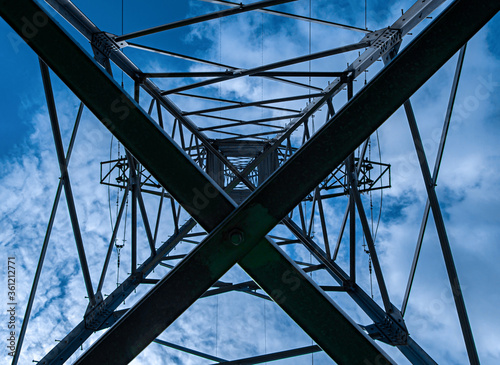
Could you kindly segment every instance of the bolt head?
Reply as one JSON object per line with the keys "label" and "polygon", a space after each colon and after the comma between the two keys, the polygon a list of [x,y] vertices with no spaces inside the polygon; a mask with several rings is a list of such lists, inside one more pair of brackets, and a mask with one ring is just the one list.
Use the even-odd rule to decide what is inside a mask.
{"label": "bolt head", "polygon": [[237,246],[244,242],[244,234],[241,230],[237,229],[235,229],[230,232],[229,236],[231,243]]}

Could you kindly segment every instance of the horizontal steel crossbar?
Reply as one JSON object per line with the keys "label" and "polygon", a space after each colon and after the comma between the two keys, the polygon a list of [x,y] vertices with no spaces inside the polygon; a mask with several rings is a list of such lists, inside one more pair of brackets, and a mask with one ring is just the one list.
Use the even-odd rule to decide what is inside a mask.
{"label": "horizontal steel crossbar", "polygon": [[[234,208],[227,196],[157,127],[130,98],[126,97],[111,79],[98,70],[98,66],[34,4],[26,0],[14,3],[0,0],[0,12],[13,28],[26,38],[35,50],[123,143],[208,231],[213,230],[223,218],[228,217],[200,245],[91,348],[78,363],[123,363],[140,352],[147,345],[158,330],[162,330],[208,288],[207,284],[239,260],[243,267],[302,327],[338,363],[361,363],[365,360],[386,364],[389,360],[343,314],[319,288],[299,271],[293,262],[282,254],[276,246],[261,238],[337,165],[388,117],[450,57],[468,39],[498,11],[499,5],[491,1],[478,4],[469,0],[458,0],[386,68],[278,171],[240,207],[232,212]],[[31,37],[23,33],[26,20],[42,24]],[[327,309],[323,318],[317,318],[305,309],[312,304]],[[176,293],[176,304],[165,300]],[[290,189],[290,180],[301,189]],[[80,65],[78,72],[67,65]],[[174,178],[168,174],[173,169],[178,173]],[[158,161],[160,155],[172,157]],[[105,357],[113,352],[113,360]],[[407,74],[414,75],[408,82]],[[68,62],[68,58],[74,57],[74,62]],[[131,338],[130,333],[135,333],[137,337]],[[141,133],[136,132],[140,125]],[[141,310],[149,307],[150,311]]]}
{"label": "horizontal steel crossbar", "polygon": [[[234,205],[226,194],[214,185],[213,181],[190,160],[187,156],[144,112],[131,98],[124,94],[120,87],[40,8],[33,1],[23,0],[15,3],[0,1],[0,13],[54,71],[125,146],[186,209],[206,230],[211,231],[234,209]],[[254,245],[251,240],[242,245],[236,246],[226,239],[221,242],[212,239],[210,245],[201,244],[164,279],[168,286],[157,284],[148,297],[156,295],[166,307],[157,307],[158,301],[147,299],[141,302],[156,308],[145,311],[137,307],[132,308],[113,328],[119,328],[121,323],[129,324],[131,316],[138,315],[141,326],[134,322],[133,331],[126,334],[127,342],[111,340],[114,344],[102,351],[100,346],[84,355],[78,363],[113,363],[122,364],[130,361],[212,285],[225,272],[248,253]],[[298,267],[274,245],[263,239],[259,248],[269,257],[273,257],[272,267],[291,275],[303,289],[308,289],[309,294],[301,301],[310,307],[317,306],[325,311],[324,318],[311,318],[310,323],[316,325],[306,330],[325,351],[340,363],[356,363],[368,359],[372,361],[379,359],[385,364],[390,363],[374,343],[309,278],[299,271]],[[38,29],[26,36],[24,29],[26,19],[41,25]],[[298,299],[303,293],[296,291],[295,284],[290,288],[285,279],[283,291]],[[175,302],[163,300],[164,290],[177,293]],[[263,276],[256,274],[257,282],[265,280]],[[304,310],[295,305],[295,313]],[[292,308],[295,301],[288,300]],[[110,329],[109,334],[117,333]],[[157,315],[161,315],[162,319],[158,320]],[[126,332],[118,331],[122,336]],[[131,333],[138,335],[132,338]]]}

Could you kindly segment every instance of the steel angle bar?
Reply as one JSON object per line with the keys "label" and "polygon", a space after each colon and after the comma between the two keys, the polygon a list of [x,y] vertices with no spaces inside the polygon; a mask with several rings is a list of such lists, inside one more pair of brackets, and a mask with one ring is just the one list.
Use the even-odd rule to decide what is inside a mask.
{"label": "steel angle bar", "polygon": [[[452,113],[458,88],[460,77],[465,56],[466,44],[461,49],[458,58],[455,72],[444,122],[440,142],[437,153],[432,176],[432,184],[436,184],[445,145]],[[405,314],[418,262],[429,215],[430,211],[430,201],[427,199],[420,228],[414,255],[405,292],[401,307],[401,311],[403,315]]]}
{"label": "steel angle bar", "polygon": [[[0,1],[0,13],[18,33],[26,39],[28,43],[55,71],[60,77],[122,143],[153,175],[163,185],[176,192],[172,195],[208,230],[215,228],[235,207],[230,198],[176,146],[167,134],[157,126],[131,98],[123,94],[119,87],[45,12],[32,1],[24,0],[15,3]],[[78,363],[126,363],[134,357],[198,298],[226,271],[254,247],[251,239],[240,245],[240,233],[232,232],[228,237],[226,232],[218,232],[208,245],[202,243],[141,301],[133,308],[84,355]],[[278,258],[279,271],[284,267],[305,287],[309,287],[312,299],[318,299],[328,306],[328,325],[320,323],[329,335],[322,340],[319,331],[311,336],[329,355],[343,363],[381,358],[383,363],[390,363],[372,341],[352,322],[338,308],[308,277],[303,275],[292,261],[284,257],[280,250],[264,241],[263,248]],[[43,25],[27,38],[24,32],[25,18]],[[99,345],[114,335],[120,337],[126,332],[125,342],[111,338],[112,346],[103,351]],[[163,300],[165,291],[176,294],[176,302]],[[173,307],[158,309],[159,302],[149,299],[157,294],[162,304]],[[156,306],[155,310],[143,312],[141,307],[144,303]],[[132,332],[121,330],[132,322],[134,327]],[[348,346],[356,346],[358,351],[347,352]],[[155,313],[165,318],[159,320],[151,313]],[[137,329],[137,314],[142,325]],[[95,356],[108,358],[102,361],[96,360]],[[131,337],[129,333],[136,333],[138,337]],[[169,171],[176,171],[175,178]],[[291,288],[283,288],[286,294]],[[54,354],[58,362],[60,354]],[[344,336],[338,336],[339,330]],[[141,133],[137,133],[139,125]]]}
{"label": "steel angle bar", "polygon": [[268,104],[272,104],[285,102],[290,101],[313,98],[316,97],[321,96],[321,94],[317,93],[312,94],[300,95],[289,97],[256,101],[254,102],[244,102],[232,100],[217,98],[209,97],[201,95],[197,95],[184,93],[179,93],[175,95],[177,95],[208,100],[224,102],[233,105],[200,110],[192,111],[182,113],[186,116],[188,115],[219,111],[253,106],[265,108],[270,108],[285,111],[297,113],[301,111],[294,109],[290,109],[286,108],[276,107],[265,105]]}
{"label": "steel angle bar", "polygon": [[[443,47],[443,45],[439,43],[439,47],[444,54],[440,54],[438,48],[435,43],[433,47],[429,47],[433,50],[430,54],[425,52],[416,52],[414,48],[412,53],[412,47],[407,48],[399,57],[398,55],[397,61],[395,61],[383,71],[387,71],[385,76],[388,77],[389,70],[393,70],[393,73],[395,68],[397,73],[398,68],[394,65],[404,64],[404,68],[408,68],[408,62],[413,58],[419,60],[419,55],[424,54],[424,59],[427,58],[427,61],[433,61],[426,64],[423,68],[424,70],[423,75],[419,75],[420,77],[416,78],[416,82],[414,79],[409,84],[409,86],[404,88],[403,97],[407,97],[407,95],[416,90],[417,87],[421,85],[425,79],[429,77],[446,59],[445,59],[448,52],[448,47]],[[251,221],[252,216],[251,212],[265,213],[266,221],[266,225],[268,224],[272,225],[273,217],[272,213],[276,210],[271,209],[271,213],[258,204],[255,204],[254,200],[258,197],[262,198],[266,196],[269,192],[266,193],[265,187],[272,183],[276,183],[280,179],[276,180],[276,176],[283,177],[288,177],[287,175],[291,171],[282,168],[280,173],[274,175],[275,179],[271,178],[269,183],[262,185],[262,188],[255,193],[254,199],[250,199],[245,206],[243,206],[235,212],[234,217],[230,218],[232,222],[235,218],[242,218],[241,215],[248,216],[248,218],[243,220],[244,223],[249,226],[254,226],[256,222]],[[456,11],[449,11],[444,14],[448,16],[447,20],[451,17],[451,24],[459,23],[461,27],[460,30],[467,29],[469,31],[461,35],[464,37],[473,35],[471,34],[478,30],[482,24],[486,22],[488,18],[494,14],[498,9],[491,4],[490,4],[490,12],[489,17],[483,14],[479,11],[474,12],[473,10],[480,8],[478,6],[467,9],[468,4],[465,0],[460,2],[460,1],[454,4],[466,4],[466,5],[459,6],[457,7],[461,8],[458,14],[462,11],[468,15],[468,22],[471,18],[471,13],[475,15],[476,19],[475,20],[473,15],[472,20],[469,24],[464,24],[465,22],[458,16]],[[224,230],[221,228],[217,230],[218,235],[215,235],[218,241],[231,247],[231,244],[240,243],[239,247],[243,247],[249,244],[245,239],[245,242],[240,242],[241,236],[238,231],[232,231],[232,234],[229,235],[229,237],[221,237],[221,233],[224,233]],[[334,128],[332,129],[337,133],[339,128],[340,130],[349,135],[350,134],[345,132],[345,128],[349,129],[353,128],[347,122],[347,126],[343,125],[345,123],[339,123],[339,116],[345,115],[349,116],[349,112],[344,112],[348,109],[346,106],[338,115],[334,120],[338,123],[331,123],[327,124],[331,127],[332,125],[336,126],[341,125],[341,127]],[[376,122],[370,121],[366,123],[381,123],[385,117],[386,117],[391,113],[390,106],[386,108],[379,114]],[[315,152],[314,146],[318,143],[317,140],[321,137],[314,138],[313,136],[312,140],[317,141],[312,143],[308,143],[309,148],[303,150],[307,151],[311,151]],[[258,231],[255,233],[254,240],[262,234],[265,234],[266,227],[259,227]],[[362,95],[364,94],[362,92],[355,97],[350,105],[355,105],[355,102],[360,100],[364,101]],[[390,98],[391,103],[387,103],[393,106],[395,106],[391,104],[397,103],[397,97],[401,90],[397,90],[399,91],[394,95],[395,101]],[[300,161],[304,160],[304,157],[296,157],[297,153],[293,158],[297,165],[297,160]],[[449,26],[447,29],[451,28],[454,33],[458,31],[454,26]],[[335,154],[339,153],[338,149],[334,151],[330,150],[326,152]],[[350,149],[352,146],[347,146],[343,144],[342,148]],[[332,128],[326,128],[321,131],[331,131]],[[441,23],[441,31],[445,32],[444,27]],[[191,168],[187,168],[187,173],[192,172]],[[388,81],[397,81],[397,76],[396,78],[392,77],[392,80]],[[381,104],[378,99],[376,105],[382,105]],[[218,196],[224,196],[216,193],[214,198]],[[143,148],[150,150],[149,145]],[[285,207],[278,207],[279,210],[287,208]],[[249,208],[250,210],[248,213],[244,208]],[[368,86],[364,91],[371,90]],[[426,40],[429,41],[429,37],[432,38],[431,36],[427,36]],[[455,5],[450,8],[453,9],[457,8]],[[476,23],[477,17],[481,20]],[[207,208],[211,205],[209,204],[203,208]],[[204,244],[198,247],[203,247],[207,245]],[[450,47],[453,47],[454,42],[449,43],[453,45]],[[375,86],[375,90],[380,91]],[[243,232],[246,236],[248,232]],[[197,249],[194,251],[199,251],[202,249]],[[0,4],[4,4],[6,2],[1,2]],[[5,11],[2,7],[2,13]],[[437,20],[434,24],[436,23],[440,24]],[[221,242],[220,238],[226,238],[222,240]],[[386,85],[382,84],[385,89]],[[110,120],[107,120],[107,121],[109,125]],[[290,166],[288,163],[285,167]],[[413,71],[411,68],[411,66],[409,71]],[[347,145],[352,142],[351,141],[348,142]],[[283,175],[283,171],[287,172]],[[226,228],[227,224],[222,228]],[[250,227],[245,227],[243,228],[247,229]],[[184,262],[188,262],[187,258]],[[24,2],[19,2],[21,3],[25,5]],[[484,11],[484,6],[481,7]],[[410,54],[409,59],[407,54]],[[316,135],[323,135],[323,133],[319,134]],[[376,100],[378,98],[372,97]],[[117,134],[119,132],[113,131]],[[250,234],[249,239],[252,238]],[[363,117],[366,121],[367,118]],[[272,204],[274,201],[269,202]],[[117,324],[123,323],[122,321]],[[400,61],[404,59],[406,61]],[[380,73],[384,75],[384,72]],[[414,72],[413,74],[419,74]],[[26,11],[26,6],[24,10]],[[494,12],[492,11],[494,7]],[[416,39],[421,39],[420,37]],[[375,80],[380,80],[376,78]],[[379,85],[379,89],[380,87],[382,85]],[[419,50],[416,51],[421,51],[421,49]],[[328,135],[328,132],[325,133]],[[248,241],[251,242],[251,239]],[[432,40],[430,43],[432,44]],[[356,147],[354,144],[354,148]],[[305,160],[307,161],[307,157]],[[439,18],[442,19],[443,17]],[[395,93],[392,91],[393,94]],[[465,7],[467,8],[463,9]],[[388,78],[391,79],[391,77]],[[377,85],[377,83],[374,84]],[[374,93],[374,91],[371,92]],[[342,153],[339,154],[342,155]],[[345,158],[345,156],[342,157]],[[446,26],[446,21],[445,24]],[[260,190],[260,195],[259,193]],[[293,290],[292,293],[293,295]]]}
{"label": "steel angle bar", "polygon": [[[370,47],[364,52],[353,62],[349,65],[345,71],[352,71],[351,77],[354,79],[380,58],[386,58],[392,53],[394,49],[399,47],[402,37],[406,34],[444,2],[444,0],[419,0],[390,27],[384,30],[374,31],[364,37],[374,42],[374,46]],[[346,80],[338,77],[323,90],[323,94],[328,94],[327,98],[320,97],[316,98],[303,109],[304,116],[291,121],[285,128],[283,132],[279,134],[270,142],[270,146],[256,158],[241,172],[244,177],[257,166],[267,155],[280,146],[282,142],[290,136],[292,132],[298,128],[311,114],[343,89]]]}
{"label": "steel angle bar", "polygon": [[228,71],[210,71],[198,72],[192,71],[194,72],[167,72],[147,73],[143,73],[143,77],[154,78],[185,78],[206,77],[218,77],[225,76],[232,73]]}
{"label": "steel angle bar", "polygon": [[248,365],[259,364],[267,362],[275,361],[288,358],[300,356],[322,351],[320,347],[316,345],[312,345],[294,349],[271,353],[263,355],[255,356],[236,360],[226,361],[222,361],[218,364],[235,365]]}
{"label": "steel angle bar", "polygon": [[138,192],[140,188],[140,184],[138,180],[137,175],[134,175],[134,163],[133,157],[130,157],[130,153],[127,151],[129,168],[129,179],[131,186],[131,195],[130,199],[131,211],[131,270],[132,274],[135,274],[137,269],[137,214]]}
{"label": "steel angle bar", "polygon": [[348,72],[319,71],[317,72],[315,71],[267,71],[263,72],[258,72],[249,76],[272,76],[293,77],[338,77],[347,76]]}
{"label": "steel angle bar", "polygon": [[[224,68],[228,70],[235,70],[238,68],[220,63],[182,54],[149,46],[137,44],[132,42],[129,43],[127,43],[127,47],[129,47],[150,52],[168,56],[185,60],[203,64],[220,68]],[[154,77],[147,74],[148,73],[143,73],[144,76],[149,77]]]}
{"label": "steel angle bar", "polygon": [[266,71],[301,63],[316,59],[322,58],[356,50],[368,47],[372,42],[368,40],[362,40],[361,42],[347,45],[319,52],[297,57],[260,66],[250,69],[243,69],[233,70],[229,75],[225,76],[202,81],[183,86],[168,90],[162,92],[162,95],[172,94],[200,87],[210,85],[216,83],[246,76],[250,76],[256,73],[260,73]]}
{"label": "steel angle bar", "polygon": [[119,211],[116,217],[116,221],[113,229],[111,238],[109,243],[108,248],[104,262],[96,292],[101,292],[104,282],[111,257],[113,247],[116,241],[116,239],[122,218],[123,213],[125,209],[127,198],[130,188],[130,184],[127,184],[123,193],[123,197],[120,206]]}
{"label": "steel angle bar", "polygon": [[[340,227],[339,233],[334,251],[332,258],[336,260],[340,247],[344,232],[347,223],[347,219],[349,218],[351,204],[353,203],[351,201],[352,197],[350,193],[349,195],[347,205]],[[361,166],[362,166],[361,162],[365,155],[369,139],[363,145],[361,152],[359,156],[359,162],[356,168],[356,176],[358,176],[361,170]]]}
{"label": "steel angle bar", "polygon": [[470,363],[474,365],[479,364],[479,359],[463,295],[452,253],[450,244],[446,230],[444,221],[435,189],[433,180],[428,163],[410,100],[407,100],[404,104],[405,109],[421,170],[425,187],[427,191],[428,199],[432,212],[449,279],[452,292],[464,340]]}
{"label": "steel angle bar", "polygon": [[[379,288],[386,312],[392,311],[392,305],[390,301],[388,291],[385,282],[373,239],[371,233],[368,222],[361,199],[360,194],[355,183],[351,183],[351,191],[350,200],[352,205],[356,204],[360,220],[361,221],[367,245],[368,246]],[[357,181],[356,177],[353,175],[351,179]]]}
{"label": "steel angle bar", "polygon": [[317,194],[318,207],[318,211],[320,219],[321,229],[323,234],[323,238],[326,254],[328,258],[331,258],[330,245],[327,228],[325,216],[320,189],[316,187],[315,192],[316,196]]}
{"label": "steel angle bar", "polygon": [[91,306],[95,305],[96,301],[86,257],[84,246],[79,223],[68,170],[59,124],[55,102],[51,83],[49,70],[46,64],[41,59],[39,60],[45,94],[53,135],[59,166],[69,214],[81,268],[88,297]]}
{"label": "steel angle bar", "polygon": [[252,281],[236,284],[231,284],[213,289],[209,290],[202,295],[202,298],[211,297],[209,296],[217,295],[233,291],[237,291],[258,297],[267,300],[272,301],[272,299],[266,295],[256,292],[257,289],[260,289],[260,287]]}
{"label": "steel angle bar", "polygon": [[187,353],[210,360],[215,361],[218,363],[225,363],[226,361],[224,359],[204,353],[182,346],[178,345],[159,339],[155,339],[154,342],[159,344],[165,346],[181,351]]}
{"label": "steel angle bar", "polygon": [[163,31],[173,29],[206,21],[221,18],[227,16],[238,14],[255,10],[265,7],[273,6],[294,1],[297,0],[265,0],[244,5],[242,4],[236,8],[215,12],[187,19],[180,20],[175,22],[151,28],[115,37],[117,42],[152,34]]}
{"label": "steel angle bar", "polygon": [[[121,52],[118,50],[119,45],[106,36],[100,40],[106,43],[106,46],[115,50],[108,55],[111,60],[130,77],[136,82],[140,82],[140,86],[154,99],[164,107],[174,118],[178,120],[195,136],[199,139],[206,149],[210,151],[228,167],[241,182],[245,180],[237,168],[232,165],[223,154],[210,143],[208,139],[189,118],[184,116],[179,108],[167,97],[161,94],[160,89],[150,80],[142,77],[142,71]],[[45,0],[58,12],[65,15],[66,19],[74,26],[93,44],[94,36],[103,34],[74,4],[67,0]],[[121,100],[116,100],[113,106],[116,116],[125,111],[122,108],[128,109],[126,105],[119,105]],[[21,32],[23,31],[25,24],[21,25]]]}
{"label": "steel angle bar", "polygon": [[[370,30],[348,25],[327,21],[289,13],[282,12],[268,9],[258,9],[256,11],[280,16],[309,22],[318,24],[336,27],[344,29],[367,33],[371,32]],[[222,0],[200,0],[203,1],[223,5],[237,7],[241,5],[238,3]]]}
{"label": "steel angle bar", "polygon": [[[128,157],[130,166],[131,180],[136,181],[133,185],[132,189],[135,189],[135,193],[138,204],[141,212],[144,228],[145,229],[152,255],[155,255],[156,251],[153,236],[149,222],[146,209],[142,195],[140,187],[140,176],[138,176],[136,171],[135,162],[133,161],[133,157],[130,156]],[[135,202],[132,203],[135,204]]]}
{"label": "steel angle bar", "polygon": [[216,125],[204,128],[200,128],[201,131],[212,131],[231,127],[235,127],[251,125],[258,125],[264,127],[268,127],[277,129],[281,129],[280,125],[264,124],[263,123],[276,121],[289,119],[293,118],[297,116],[297,114],[291,115],[286,115],[278,117],[250,120],[247,121],[230,118],[222,118],[215,116],[203,114],[200,114],[200,116],[208,118],[214,118],[224,120],[233,121],[236,123],[230,123],[226,124]]}
{"label": "steel angle bar", "polygon": [[[47,227],[38,262],[33,282],[21,327],[18,338],[16,349],[12,361],[12,365],[16,365],[19,359],[25,335],[31,314],[32,307],[35,297],[48,246],[60,199],[63,187],[62,179],[60,179],[58,185],[55,196],[54,201],[48,222]],[[70,159],[73,149],[81,119],[84,106],[80,103],[72,133],[68,147],[65,160],[66,166],[69,166]]]}
{"label": "steel angle bar", "polygon": [[[156,78],[184,78],[207,77],[219,77],[230,76],[234,73],[228,70],[226,71],[212,71],[172,72],[143,73],[143,77]],[[345,75],[347,72],[335,72],[323,71],[319,72],[309,71],[266,71],[262,72],[258,72],[249,76],[269,76],[302,77],[339,77]]]}
{"label": "steel angle bar", "polygon": [[[156,48],[148,46],[138,44],[130,42],[126,44],[126,46],[155,53],[169,56],[190,61],[209,65],[217,67],[224,68],[228,70],[236,70],[240,68],[231,66],[207,60],[194,57]],[[302,83],[295,81],[280,78],[272,76],[262,76],[272,80],[281,82],[305,88],[309,89],[313,89],[321,91],[321,88]]]}
{"label": "steel angle bar", "polygon": [[[309,333],[314,332],[320,324],[303,311],[293,312],[298,308],[304,308],[304,296],[297,296],[299,286],[301,294],[306,293],[317,297],[318,291],[307,287],[316,285],[302,276],[293,276],[298,270],[282,271],[290,266],[285,256],[279,254],[278,250],[268,250],[269,244],[260,238],[282,218],[339,163],[364,140],[440,67],[457,51],[463,41],[467,40],[498,11],[499,4],[483,3],[480,7],[469,0],[459,0],[454,3],[390,64],[383,70],[334,117],[278,170],[220,225],[183,261],[142,300],[133,308],[88,351],[78,363],[106,360],[104,349],[110,349],[115,344],[130,343],[127,334],[131,331],[137,332],[137,323],[146,320],[149,329],[147,333],[141,332],[133,345],[138,346],[138,342],[149,341],[142,336],[151,336],[150,332],[161,331],[161,326],[140,313],[155,313],[149,309],[161,309],[163,315],[173,316],[172,311],[179,311],[178,304],[164,303],[163,298],[181,288],[176,280],[183,279],[186,284],[199,273],[216,276],[226,269],[223,259],[236,260],[245,249],[252,249],[239,263],[288,313],[293,313],[293,318]],[[292,181],[296,182],[299,177],[299,189],[290,189],[286,182]],[[194,262],[199,270],[195,274],[185,268]],[[319,344],[334,360],[337,354],[326,351],[323,336]],[[191,288],[190,296],[202,295],[200,288]],[[217,254],[210,251],[210,245],[217,245]],[[189,300],[183,296],[178,296],[176,301]],[[403,85],[397,88],[387,87],[390,85]],[[221,258],[218,252],[224,252],[225,257]],[[212,263],[209,268],[205,265],[207,261]],[[451,36],[436,37],[436,34]],[[408,81],[404,84],[399,82],[404,79]],[[299,167],[302,174],[296,175]],[[287,295],[294,299],[288,301]],[[310,323],[304,323],[305,317]],[[136,348],[129,351],[141,351]],[[328,300],[323,296],[320,300]]]}

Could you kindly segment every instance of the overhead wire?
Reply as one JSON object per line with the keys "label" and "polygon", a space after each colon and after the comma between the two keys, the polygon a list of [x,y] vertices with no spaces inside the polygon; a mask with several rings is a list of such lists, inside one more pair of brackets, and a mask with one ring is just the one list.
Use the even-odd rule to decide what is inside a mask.
{"label": "overhead wire", "polygon": [[[373,237],[374,242],[375,242],[377,235],[381,219],[382,214],[383,198],[383,189],[380,189],[380,198],[379,213],[377,223]],[[381,177],[380,182],[381,186],[383,186],[382,165],[381,149],[380,144],[379,133],[377,129],[376,133],[377,143],[379,155],[379,163],[380,161],[379,169]]]}
{"label": "overhead wire", "polygon": [[[312,52],[312,22],[309,22],[309,56]],[[313,230],[313,237],[314,235],[314,205],[311,205],[311,219]],[[314,120],[314,113],[311,117],[312,135],[315,131]],[[309,18],[312,18],[312,0],[309,0]],[[312,63],[311,59],[308,63],[309,69],[309,73],[312,71]],[[311,364],[314,364],[314,352],[311,352]],[[310,263],[312,266],[312,253],[310,250]],[[311,85],[312,78],[309,74],[309,86]],[[310,274],[311,280],[313,277],[313,271],[311,271]],[[315,344],[311,337],[311,345]],[[311,88],[309,87],[309,94],[311,96]],[[309,96],[309,103],[311,101],[311,97]]]}
{"label": "overhead wire", "polygon": [[[113,226],[114,228],[112,214],[111,202],[110,183],[110,179],[111,171],[109,171],[108,174],[108,178],[107,193],[108,201],[109,215],[110,221],[111,231],[113,231]],[[109,159],[111,162],[112,156],[113,136],[111,136],[109,152]]]}
{"label": "overhead wire", "polygon": [[[119,242],[118,238],[115,239],[115,247],[117,251],[117,279],[116,281],[117,287],[121,284],[119,279],[120,275],[120,259],[121,249],[125,246],[126,238],[127,213],[128,211],[128,195],[126,196],[126,202],[123,237],[121,245],[117,242]],[[121,0],[121,34],[124,35],[124,0]],[[119,161],[121,157],[120,154],[120,143],[117,139],[117,161]],[[117,217],[118,219],[119,200],[119,196],[120,188],[117,193],[116,205],[117,213]],[[121,87],[124,88],[124,72],[122,69],[121,76]],[[111,148],[110,150],[110,161],[111,159]],[[118,222],[115,223],[118,224]]]}
{"label": "overhead wire", "polygon": [[[370,291],[372,300],[374,296],[373,291],[373,271],[371,255],[370,251],[366,249],[366,244],[364,244],[364,249],[368,256],[368,264],[370,287]],[[373,203],[373,196],[371,188],[369,194],[370,209],[371,229],[371,233],[374,245],[376,238],[376,232],[374,232],[374,226]],[[367,30],[367,0],[364,0],[364,26]],[[368,142],[368,153],[369,155],[368,160],[371,161],[371,144],[372,146],[371,135]],[[365,70],[364,75],[364,85],[367,85],[367,70]],[[380,152],[380,146],[378,142],[378,129],[377,132],[377,143],[379,150],[379,158],[381,161]],[[380,210],[379,214],[377,226],[378,231],[378,225],[380,222],[381,212]],[[368,179],[372,180],[371,179],[371,171],[370,169]]]}

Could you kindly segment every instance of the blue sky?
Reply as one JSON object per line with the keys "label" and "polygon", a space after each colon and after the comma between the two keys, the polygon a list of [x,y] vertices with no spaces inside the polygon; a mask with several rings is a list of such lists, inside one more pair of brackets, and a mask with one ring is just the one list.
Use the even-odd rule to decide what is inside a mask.
{"label": "blue sky", "polygon": [[[437,188],[480,357],[484,365],[500,363],[500,312],[497,305],[500,299],[500,247],[500,172],[499,127],[500,109],[498,104],[500,47],[497,38],[500,24],[498,14],[469,44]],[[58,169],[36,55],[0,19],[0,62],[2,66],[0,136],[0,243],[2,261],[13,253],[17,256],[18,276],[19,317],[24,310],[58,181]],[[229,359],[310,345],[312,341],[275,305],[241,293],[232,293],[200,300],[166,331],[160,338]],[[250,67],[304,54],[309,51],[309,25],[257,13],[241,15],[138,39],[137,42],[240,67]],[[425,192],[403,110],[398,110],[379,130],[382,161],[392,164],[392,188],[384,191],[382,217],[376,241],[393,304],[400,305],[425,203]],[[24,346],[23,364],[39,359],[81,319],[87,301],[63,195],[60,205],[38,294]],[[406,319],[411,335],[441,364],[464,364],[466,356],[431,215]],[[110,134],[86,109],[70,166],[70,173],[94,285],[98,279],[102,257],[110,232],[107,189],[99,183],[99,162],[109,158]],[[411,98],[432,169],[456,61],[456,56]],[[199,1],[124,1],[124,33],[225,8]],[[313,1],[300,0],[279,9],[352,25],[364,27],[364,1]],[[286,85],[246,78],[205,89],[210,96],[251,100],[275,97],[289,92]],[[75,1],[76,5],[103,30],[116,34],[121,33],[121,1]],[[124,52],[145,71],[216,70],[208,67],[127,48]],[[364,34],[312,25],[311,52],[359,41]],[[79,102],[57,78],[52,77],[64,142],[66,146]],[[368,0],[367,26],[372,30],[389,26],[413,1],[399,1],[387,7],[386,2]],[[136,364],[157,363],[199,364],[207,362],[152,344],[132,363]],[[345,206],[345,199],[340,198],[325,205],[333,240]],[[313,71],[327,65],[336,71],[355,59],[357,51],[331,59],[311,62]],[[367,319],[345,295],[331,295],[359,323],[367,324]],[[332,364],[323,353],[276,363],[310,364]],[[359,284],[369,292],[366,255],[359,254]],[[172,98],[184,109],[208,107],[205,101]],[[243,271],[235,267],[224,279],[230,281],[246,280]],[[303,261],[310,261],[309,253],[299,249],[287,248],[288,253]],[[109,292],[115,287],[116,267],[112,267],[104,290]],[[398,351],[384,347],[398,363],[408,363]],[[313,277],[322,284],[332,285],[330,278],[316,272]],[[170,80],[157,83],[163,87],[180,85],[183,81]],[[127,300],[124,307],[131,305],[146,291],[141,288],[136,296]],[[342,249],[338,257],[342,265],[348,260],[347,250]],[[146,203],[151,212],[156,208],[157,200],[147,198]],[[378,159],[377,142],[372,139],[372,157]],[[160,231],[167,236],[172,224],[166,221]],[[381,66],[378,62],[367,74],[370,79]],[[319,112],[315,118],[318,128],[325,118]],[[130,253],[124,248],[121,260],[128,262]],[[80,35],[71,30],[72,35],[88,49]],[[110,195],[114,215],[116,191]],[[381,195],[374,193],[375,212]],[[159,268],[155,275],[160,278],[167,271]],[[179,248],[176,254],[190,250],[188,245]],[[120,278],[126,277],[127,268],[121,267]],[[315,231],[320,232],[319,220],[315,220]],[[125,77],[125,89],[130,92],[130,84]],[[251,116],[265,115],[258,109]],[[360,78],[355,90],[363,86]],[[379,293],[375,291],[375,299],[380,302]],[[304,107],[301,101],[292,107]],[[0,358],[9,360],[3,351]],[[111,266],[116,265],[116,252]],[[305,64],[296,69],[308,69]]]}

